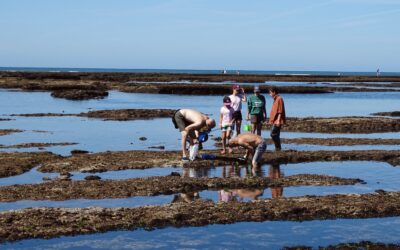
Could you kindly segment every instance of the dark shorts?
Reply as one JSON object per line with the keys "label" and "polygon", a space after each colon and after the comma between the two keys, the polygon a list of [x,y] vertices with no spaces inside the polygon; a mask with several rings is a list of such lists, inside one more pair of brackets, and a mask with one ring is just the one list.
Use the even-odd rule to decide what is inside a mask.
{"label": "dark shorts", "polygon": [[237,121],[242,120],[242,115],[241,111],[235,111],[233,114],[233,119],[235,119]]}
{"label": "dark shorts", "polygon": [[258,114],[260,115],[251,115],[251,123],[253,124],[257,124],[262,123],[264,119],[264,115],[262,114]]}
{"label": "dark shorts", "polygon": [[184,131],[187,125],[188,127],[189,123],[186,122],[183,116],[180,111],[181,110],[177,110],[174,114],[172,118],[172,121],[175,127],[175,128],[179,129],[180,132]]}

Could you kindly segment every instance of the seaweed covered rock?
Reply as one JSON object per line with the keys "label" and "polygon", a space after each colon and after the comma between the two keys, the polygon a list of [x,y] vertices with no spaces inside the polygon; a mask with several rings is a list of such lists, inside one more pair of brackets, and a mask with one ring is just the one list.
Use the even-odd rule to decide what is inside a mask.
{"label": "seaweed covered rock", "polygon": [[108,96],[108,92],[104,90],[94,90],[74,89],[69,89],[67,90],[56,90],[51,93],[51,96],[57,98],[62,98],[70,100],[79,100],[98,99],[102,99]]}

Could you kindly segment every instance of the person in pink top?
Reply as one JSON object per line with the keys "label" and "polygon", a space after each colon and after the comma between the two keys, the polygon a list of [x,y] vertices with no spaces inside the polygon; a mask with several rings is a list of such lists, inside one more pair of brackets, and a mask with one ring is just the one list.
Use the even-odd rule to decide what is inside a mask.
{"label": "person in pink top", "polygon": [[[221,138],[222,136],[222,144],[223,150],[222,148],[221,154],[225,154],[226,152],[226,146],[227,142],[230,138],[234,120],[233,117],[234,110],[231,106],[231,99],[227,96],[225,96],[223,100],[224,105],[221,107],[220,112],[220,120],[219,124],[222,132]],[[229,153],[231,153],[232,149],[228,147]]]}

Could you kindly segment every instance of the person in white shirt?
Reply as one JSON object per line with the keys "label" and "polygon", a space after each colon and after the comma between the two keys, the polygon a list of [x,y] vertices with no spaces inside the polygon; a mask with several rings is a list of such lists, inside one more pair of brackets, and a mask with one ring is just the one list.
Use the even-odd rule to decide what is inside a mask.
{"label": "person in white shirt", "polygon": [[241,111],[242,107],[242,102],[246,102],[247,100],[243,87],[242,89],[238,84],[234,84],[236,85],[233,85],[233,93],[229,97],[231,101],[231,105],[234,111],[233,117],[234,121],[234,127],[236,127],[236,135],[239,135],[241,132],[242,115]]}
{"label": "person in white shirt", "polygon": [[[221,154],[225,154],[226,152],[226,145],[228,141],[230,138],[232,129],[232,125],[234,121],[233,116],[234,111],[232,107],[231,106],[231,101],[229,97],[227,96],[226,95],[223,99],[223,105],[220,109],[220,120],[219,125],[222,132],[222,144],[223,150],[222,148]],[[229,153],[231,153],[232,149],[228,147]]]}

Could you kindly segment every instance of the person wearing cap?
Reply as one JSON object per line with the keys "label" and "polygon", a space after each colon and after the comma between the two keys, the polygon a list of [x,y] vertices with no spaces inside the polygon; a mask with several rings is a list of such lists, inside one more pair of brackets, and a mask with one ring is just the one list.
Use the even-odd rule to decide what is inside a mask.
{"label": "person wearing cap", "polygon": [[274,143],[276,152],[281,150],[281,144],[280,135],[281,127],[285,124],[286,120],[285,108],[283,98],[279,95],[279,91],[276,87],[272,87],[270,88],[269,89],[269,94],[273,99],[273,103],[270,114],[269,122],[272,126],[270,135]]}
{"label": "person wearing cap", "polygon": [[172,118],[172,121],[175,127],[181,132],[182,140],[182,160],[187,161],[189,160],[186,153],[186,149],[187,139],[189,138],[190,145],[198,144],[197,135],[199,135],[199,130],[204,129],[209,130],[215,127],[215,123],[214,119],[210,118],[204,114],[203,114],[198,111],[190,109],[180,109],[175,112]]}
{"label": "person wearing cap", "polygon": [[[232,104],[231,99],[227,96],[226,95],[223,99],[223,105],[220,110],[220,118],[219,125],[222,132],[222,144],[223,150],[222,148],[221,154],[225,154],[226,152],[226,144],[230,137],[234,120],[233,116],[234,112],[234,110],[231,105]],[[228,147],[229,153],[231,153],[232,149]]]}
{"label": "person wearing cap", "polygon": [[232,103],[231,105],[234,111],[233,115],[234,121],[234,127],[236,127],[236,135],[239,135],[241,131],[242,115],[241,111],[242,109],[242,102],[246,102],[247,100],[245,93],[243,88],[240,87],[240,85],[236,84],[234,85],[233,86],[233,93],[229,97]]}
{"label": "person wearing cap", "polygon": [[254,86],[254,95],[250,96],[247,100],[248,109],[246,118],[247,120],[251,120],[252,128],[252,133],[256,133],[257,135],[261,135],[262,124],[265,120],[267,116],[266,115],[266,103],[265,98],[264,96],[260,94],[260,90],[259,86]]}

